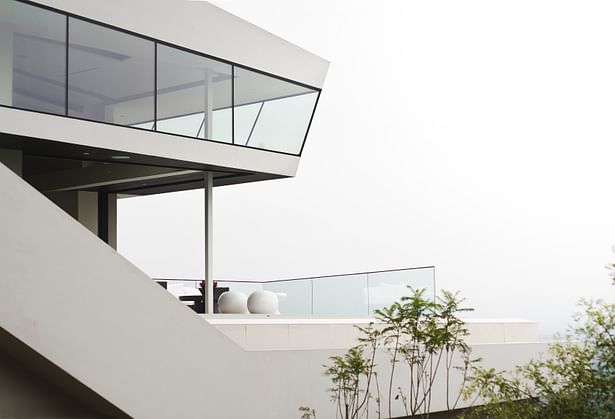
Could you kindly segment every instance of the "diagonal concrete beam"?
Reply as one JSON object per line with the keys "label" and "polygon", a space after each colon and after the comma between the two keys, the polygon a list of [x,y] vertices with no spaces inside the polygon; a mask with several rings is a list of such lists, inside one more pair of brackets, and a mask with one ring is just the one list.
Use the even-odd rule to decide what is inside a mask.
{"label": "diagonal concrete beam", "polygon": [[176,169],[131,165],[109,164],[97,164],[91,166],[65,170],[50,172],[29,176],[26,180],[40,191],[51,192],[78,190],[82,190],[97,187],[136,181],[145,181],[165,177],[184,175],[198,172],[191,170]]}

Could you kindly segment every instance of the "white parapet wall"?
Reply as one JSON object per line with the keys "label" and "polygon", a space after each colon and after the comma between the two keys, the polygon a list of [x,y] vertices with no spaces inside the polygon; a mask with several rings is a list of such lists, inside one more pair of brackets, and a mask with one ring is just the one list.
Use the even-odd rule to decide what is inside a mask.
{"label": "white parapet wall", "polygon": [[[286,353],[291,350],[302,357],[311,352],[331,356],[345,351],[349,348],[357,345],[360,332],[357,327],[366,327],[374,319],[364,318],[305,318],[270,315],[206,315],[204,319],[246,350],[259,353],[274,352]],[[465,340],[470,346],[473,358],[483,358],[483,365],[501,370],[510,370],[519,365],[546,352],[547,344],[539,341],[537,322],[519,319],[467,319],[466,324],[469,334]],[[434,396],[431,403],[433,412],[446,410],[444,369],[440,368],[434,386]],[[382,381],[381,385],[388,383],[390,359],[384,350],[377,355],[377,372]],[[408,368],[401,361],[397,366],[393,388],[407,388]],[[451,401],[456,397],[455,391],[460,387],[461,375],[454,368],[452,372]],[[314,400],[309,404],[318,411],[333,415],[331,405]],[[402,402],[396,402],[393,409],[396,416],[403,416]],[[469,403],[461,399],[457,408],[466,407]],[[375,415],[376,405],[370,407],[371,413]],[[320,364],[329,362],[328,357]],[[321,364],[320,373],[325,372]],[[461,365],[459,359],[455,365]]]}
{"label": "white parapet wall", "polygon": [[[375,320],[367,318],[305,318],[259,315],[214,315],[205,317],[207,321],[243,348],[250,351],[271,350],[346,349],[356,345],[360,333],[356,326],[364,327]],[[534,344],[539,342],[536,322],[518,319],[468,319],[465,324],[470,334],[465,340],[469,345],[508,344]]]}

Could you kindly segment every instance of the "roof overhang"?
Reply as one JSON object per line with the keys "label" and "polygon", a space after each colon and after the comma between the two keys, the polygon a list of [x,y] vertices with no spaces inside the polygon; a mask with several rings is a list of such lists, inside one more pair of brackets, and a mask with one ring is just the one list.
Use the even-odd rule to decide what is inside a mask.
{"label": "roof overhang", "polygon": [[[234,184],[271,179],[293,177],[296,173],[300,157],[286,154],[156,132],[40,113],[5,107],[0,107],[0,120],[4,121],[0,129],[0,148],[21,150],[25,156],[56,158],[106,163],[115,165],[169,169],[168,176],[163,176],[164,171],[152,170],[147,173],[134,169],[128,179],[133,179],[130,184],[126,183],[119,190],[116,182],[106,190],[120,192],[139,186],[144,179],[148,180],[148,189],[142,193],[158,193],[203,187],[203,172],[213,172],[215,186]],[[92,182],[92,187],[105,185],[96,185]]]}

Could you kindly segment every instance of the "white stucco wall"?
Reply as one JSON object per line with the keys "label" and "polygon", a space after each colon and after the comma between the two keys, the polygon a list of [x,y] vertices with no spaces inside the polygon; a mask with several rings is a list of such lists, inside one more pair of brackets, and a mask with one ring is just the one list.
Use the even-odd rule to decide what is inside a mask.
{"label": "white stucco wall", "polygon": [[[355,346],[361,334],[356,326],[366,327],[374,319],[364,318],[305,318],[259,315],[219,315],[202,316],[209,322],[243,348],[247,350],[300,350],[323,349],[345,349]],[[539,343],[537,322],[518,319],[495,319],[491,320],[469,319],[465,323],[470,335],[464,339],[470,345],[498,344]]]}

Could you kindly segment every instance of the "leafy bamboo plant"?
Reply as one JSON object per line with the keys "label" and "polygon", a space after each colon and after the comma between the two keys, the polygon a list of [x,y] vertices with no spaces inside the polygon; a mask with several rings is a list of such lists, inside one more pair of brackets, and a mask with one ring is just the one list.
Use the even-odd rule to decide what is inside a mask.
{"label": "leafy bamboo plant", "polygon": [[[401,400],[406,416],[429,418],[434,385],[438,372],[444,368],[446,403],[449,413],[456,408],[461,397],[461,391],[457,391],[455,395],[451,395],[451,371],[461,370],[463,386],[467,380],[467,373],[471,364],[477,361],[470,358],[470,349],[464,340],[468,333],[462,320],[458,316],[473,309],[461,307],[464,300],[458,294],[444,291],[435,301],[426,297],[424,289],[412,290],[411,296],[402,297],[401,302],[376,312],[376,319],[386,325],[383,330],[384,344],[390,356],[391,369],[389,377],[388,404],[389,418],[392,414],[392,399]],[[400,361],[405,363],[409,372],[404,388],[398,386],[396,395],[393,389],[393,382],[396,370],[395,364]],[[458,366],[454,365],[457,356],[462,356],[462,365]]]}
{"label": "leafy bamboo plant", "polygon": [[[458,294],[445,291],[435,300],[427,296],[424,289],[413,289],[409,287],[410,295],[391,305],[375,311],[375,320],[366,327],[359,327],[361,334],[356,345],[343,355],[331,357],[331,365],[325,365],[325,372],[333,385],[329,390],[332,399],[336,405],[336,418],[348,419],[368,417],[370,400],[375,400],[378,419],[382,416],[382,405],[378,375],[375,369],[377,353],[382,352],[388,356],[389,366],[386,391],[387,397],[386,404],[388,417],[392,416],[394,402],[401,402],[407,416],[429,418],[434,382],[438,371],[444,369],[447,410],[452,411],[457,406],[471,366],[476,360],[470,359],[470,350],[464,339],[468,333],[459,315],[472,309],[462,307],[463,301]],[[461,391],[451,394],[451,372],[458,369],[462,375],[463,383]],[[406,364],[407,376],[403,386],[393,387],[400,362]],[[462,365],[455,365],[455,359],[461,355]]]}
{"label": "leafy bamboo plant", "polygon": [[[369,401],[374,398],[377,406],[376,411],[380,418],[380,394],[377,374],[374,369],[376,365],[375,358],[381,343],[382,332],[371,323],[366,327],[357,326],[360,332],[357,346],[350,348],[346,354],[332,357],[330,365],[325,365],[325,375],[329,376],[333,385],[329,390],[332,399],[336,405],[336,417],[346,419],[354,419],[367,416],[369,408]],[[375,398],[370,390],[375,382],[376,392]]]}

